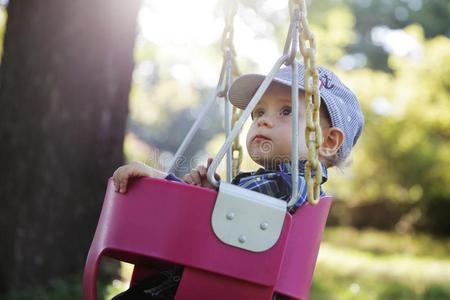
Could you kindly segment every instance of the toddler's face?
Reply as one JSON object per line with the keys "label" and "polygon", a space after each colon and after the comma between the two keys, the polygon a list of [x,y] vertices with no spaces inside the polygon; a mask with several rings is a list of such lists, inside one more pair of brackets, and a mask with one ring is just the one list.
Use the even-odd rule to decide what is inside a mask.
{"label": "toddler's face", "polygon": [[[267,168],[272,168],[279,163],[290,161],[291,155],[291,89],[283,85],[276,83],[272,83],[252,113],[253,121],[248,133],[246,142],[248,151],[251,158],[257,163]],[[299,93],[299,159],[307,159],[307,149],[304,136],[306,124],[305,115],[306,107],[303,93]]]}

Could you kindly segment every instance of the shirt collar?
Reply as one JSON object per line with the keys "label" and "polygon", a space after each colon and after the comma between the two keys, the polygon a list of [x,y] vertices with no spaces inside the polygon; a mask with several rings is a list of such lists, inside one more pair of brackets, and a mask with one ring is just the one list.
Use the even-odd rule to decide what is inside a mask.
{"label": "shirt collar", "polygon": [[[285,162],[278,165],[274,169],[267,169],[261,168],[256,172],[257,174],[270,172],[271,171],[276,171],[290,174],[292,171],[292,166],[291,162]],[[307,162],[307,160],[299,160],[299,175],[304,177],[305,173],[305,166]],[[324,183],[327,181],[328,177],[327,173],[327,169],[324,164],[323,164],[319,162],[321,166],[322,174],[322,183]],[[315,175],[315,172],[313,170],[312,175]]]}

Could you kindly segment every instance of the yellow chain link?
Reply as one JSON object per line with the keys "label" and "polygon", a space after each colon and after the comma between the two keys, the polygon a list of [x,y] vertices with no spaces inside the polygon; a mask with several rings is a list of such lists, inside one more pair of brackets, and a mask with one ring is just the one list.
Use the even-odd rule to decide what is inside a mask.
{"label": "yellow chain link", "polygon": [[[237,176],[240,170],[241,164],[242,164],[243,154],[242,146],[240,144],[239,137],[239,133],[233,141],[232,148],[233,171],[232,174],[233,178]],[[232,128],[240,117],[242,113],[243,112],[237,109],[237,108],[233,106],[232,115]]]}
{"label": "yellow chain link", "polygon": [[[320,123],[320,104],[319,79],[316,67],[316,45],[313,33],[310,30],[307,19],[307,9],[305,0],[294,0],[292,5],[297,5],[300,12],[299,35],[299,42],[300,52],[303,58],[304,66],[304,80],[306,108],[306,128],[305,137],[308,149],[308,160],[305,166],[305,176],[308,192],[307,197],[309,204],[317,204],[320,197],[320,186],[322,179],[322,171],[320,162],[318,158],[319,147],[322,139]],[[314,178],[312,175],[313,171],[315,174]]]}
{"label": "yellow chain link", "polygon": [[[318,152],[322,138],[321,136],[320,117],[320,103],[319,80],[316,68],[316,46],[313,33],[310,31],[307,19],[307,9],[305,0],[295,0],[291,3],[298,6],[300,12],[299,37],[299,42],[300,52],[303,58],[305,71],[304,85],[305,87],[305,100],[307,105],[306,112],[306,118],[307,122],[306,127],[305,137],[308,149],[308,161],[305,167],[305,177],[307,182],[308,192],[307,198],[309,203],[314,204],[318,203],[320,196],[320,186],[322,179],[322,174],[321,165],[318,156]],[[238,135],[234,140],[232,145],[233,167],[233,177],[235,177],[239,172],[243,156],[242,146],[240,144]],[[232,126],[234,127],[242,112],[233,106],[232,115]],[[232,5],[232,9],[228,10],[228,24],[232,24],[231,20],[236,12],[236,7]],[[239,76],[239,71],[235,62],[235,54],[233,57],[233,67],[235,76]],[[230,43],[229,36],[224,38]],[[234,48],[230,42],[232,50],[234,54]],[[315,174],[314,178],[312,175],[313,171]]]}

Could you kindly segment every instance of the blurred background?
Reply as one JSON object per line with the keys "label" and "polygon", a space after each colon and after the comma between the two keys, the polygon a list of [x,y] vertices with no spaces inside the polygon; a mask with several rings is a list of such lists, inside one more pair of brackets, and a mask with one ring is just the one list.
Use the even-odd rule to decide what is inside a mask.
{"label": "blurred background", "polygon": [[[0,295],[6,299],[80,299],[82,270],[99,215],[107,180],[116,168],[125,162],[138,160],[161,169],[165,169],[217,83],[222,60],[221,37],[224,24],[223,0],[166,1],[162,0],[28,1],[1,0],[0,5],[0,142],[0,260]],[[346,166],[332,170],[325,188],[335,199],[322,243],[310,299],[450,299],[450,3],[446,0],[309,0],[308,18],[317,41],[318,62],[335,71],[358,96],[365,114],[365,129]],[[240,0],[234,24],[234,42],[240,72],[266,73],[281,54],[289,22],[287,0]],[[185,154],[186,160],[176,172],[181,175],[214,155],[223,141],[223,104],[219,98]],[[100,286],[104,300],[127,288],[131,269],[129,265],[106,261]],[[244,151],[243,171],[256,169]]]}

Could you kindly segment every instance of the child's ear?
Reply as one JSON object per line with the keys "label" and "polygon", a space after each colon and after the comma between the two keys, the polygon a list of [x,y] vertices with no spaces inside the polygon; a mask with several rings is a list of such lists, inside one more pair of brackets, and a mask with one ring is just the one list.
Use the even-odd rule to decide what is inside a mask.
{"label": "child's ear", "polygon": [[319,155],[320,155],[325,158],[332,158],[338,151],[344,142],[345,136],[344,132],[339,128],[335,127],[330,127],[322,131],[323,141],[319,149]]}

